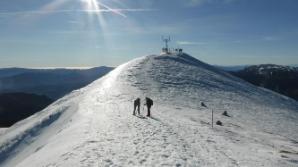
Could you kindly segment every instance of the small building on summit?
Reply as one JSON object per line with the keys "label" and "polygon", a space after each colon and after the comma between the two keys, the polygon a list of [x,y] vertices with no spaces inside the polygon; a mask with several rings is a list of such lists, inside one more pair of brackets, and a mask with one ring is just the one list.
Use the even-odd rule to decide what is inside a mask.
{"label": "small building on summit", "polygon": [[176,48],[175,51],[177,53],[182,53],[183,51],[183,49],[181,48]]}

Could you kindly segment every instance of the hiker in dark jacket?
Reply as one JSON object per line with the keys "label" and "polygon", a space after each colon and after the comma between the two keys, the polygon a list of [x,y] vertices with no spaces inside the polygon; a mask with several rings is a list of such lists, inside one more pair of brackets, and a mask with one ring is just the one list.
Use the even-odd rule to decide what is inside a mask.
{"label": "hiker in dark jacket", "polygon": [[146,104],[145,104],[147,107],[147,117],[150,117],[151,116],[151,112],[150,114],[151,110],[150,112],[151,107],[153,104],[153,100],[147,97],[146,98]]}
{"label": "hiker in dark jacket", "polygon": [[136,98],[138,99],[134,100],[134,108],[133,115],[136,115],[136,113],[135,113],[137,108],[139,116],[140,114],[140,98]]}

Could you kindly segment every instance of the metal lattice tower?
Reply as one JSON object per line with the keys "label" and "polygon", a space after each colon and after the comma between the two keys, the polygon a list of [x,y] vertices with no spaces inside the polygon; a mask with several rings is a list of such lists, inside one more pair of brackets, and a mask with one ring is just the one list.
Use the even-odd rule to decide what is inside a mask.
{"label": "metal lattice tower", "polygon": [[162,39],[164,43],[165,41],[165,49],[168,50],[169,50],[168,45],[168,44],[171,40],[170,35],[168,38],[164,38],[162,35]]}

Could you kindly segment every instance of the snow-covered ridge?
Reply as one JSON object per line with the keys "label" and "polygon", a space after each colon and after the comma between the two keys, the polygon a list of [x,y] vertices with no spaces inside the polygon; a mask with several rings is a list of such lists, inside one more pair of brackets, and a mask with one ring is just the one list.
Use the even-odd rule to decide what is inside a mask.
{"label": "snow-covered ridge", "polygon": [[[297,102],[270,91],[258,88],[194,58],[186,54],[162,54],[142,57],[123,64],[102,78],[82,89],[75,91],[56,102],[43,111],[15,125],[6,131],[0,139],[0,166],[134,166],[292,166],[298,165],[298,152],[298,122]],[[154,105],[152,110],[153,118],[137,117],[132,116],[132,100],[138,97],[143,98],[147,96],[154,100]],[[221,120],[224,126],[216,126],[211,129],[211,110],[214,110],[215,121]],[[222,111],[227,111],[231,117],[222,116]],[[205,103],[209,108],[202,107],[201,102]]]}
{"label": "snow-covered ridge", "polygon": [[298,68],[297,67],[287,66],[278,65],[272,64],[263,64],[259,65],[255,65],[251,66],[245,68],[244,70],[254,72],[258,74],[269,74],[276,71],[283,72],[281,71],[288,72],[298,72]]}

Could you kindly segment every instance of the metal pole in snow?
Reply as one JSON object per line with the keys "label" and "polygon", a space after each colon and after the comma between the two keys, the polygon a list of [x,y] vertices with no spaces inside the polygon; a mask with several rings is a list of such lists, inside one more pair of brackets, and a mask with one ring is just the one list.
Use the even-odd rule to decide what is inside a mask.
{"label": "metal pole in snow", "polygon": [[213,127],[213,108],[212,110],[212,129]]}

